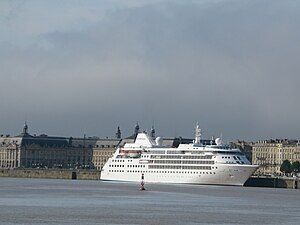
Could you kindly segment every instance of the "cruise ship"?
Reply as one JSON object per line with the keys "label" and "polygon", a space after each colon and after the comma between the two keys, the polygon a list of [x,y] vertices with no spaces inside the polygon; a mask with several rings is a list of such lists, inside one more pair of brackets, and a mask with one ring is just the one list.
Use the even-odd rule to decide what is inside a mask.
{"label": "cruise ship", "polygon": [[242,186],[258,167],[257,165],[252,165],[241,151],[230,146],[223,144],[221,139],[217,138],[213,143],[206,145],[201,143],[201,130],[198,123],[195,129],[195,140],[189,144],[181,144],[176,148],[162,145],[163,140],[160,136],[154,140],[146,133],[138,133],[134,143],[125,143],[124,147],[119,147],[113,155],[106,163],[102,169],[101,174],[101,180],[118,181],[127,181],[140,182],[143,176],[144,182],[164,183],[216,185],[229,185]]}

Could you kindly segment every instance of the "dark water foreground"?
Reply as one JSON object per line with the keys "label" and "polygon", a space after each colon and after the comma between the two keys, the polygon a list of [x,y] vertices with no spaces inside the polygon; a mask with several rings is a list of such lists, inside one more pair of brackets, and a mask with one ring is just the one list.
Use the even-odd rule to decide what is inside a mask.
{"label": "dark water foreground", "polygon": [[0,224],[11,225],[80,225],[103,224],[184,224],[296,224],[300,224],[300,190],[286,189],[278,189],[247,187],[231,187],[188,185],[168,185],[146,184],[147,191],[141,192],[138,185],[133,183],[121,183],[93,181],[36,179],[0,178]]}

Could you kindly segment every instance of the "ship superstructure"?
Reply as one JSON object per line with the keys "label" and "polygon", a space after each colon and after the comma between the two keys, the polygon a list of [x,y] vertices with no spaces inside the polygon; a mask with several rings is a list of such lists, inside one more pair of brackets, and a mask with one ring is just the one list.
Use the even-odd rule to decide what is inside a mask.
{"label": "ship superstructure", "polygon": [[138,133],[134,143],[127,143],[122,147],[118,148],[114,154],[107,162],[104,166],[101,172],[101,180],[130,181],[140,182],[142,173],[146,182],[165,183],[180,183],[203,184],[226,185],[243,185],[246,181],[258,167],[257,165],[252,165],[240,150],[223,144],[220,138],[215,139],[214,144],[206,145],[201,144],[201,129],[197,123],[195,134],[195,139],[193,143],[187,144],[181,144],[176,148],[162,146],[163,139],[159,136],[154,140],[146,133]]}

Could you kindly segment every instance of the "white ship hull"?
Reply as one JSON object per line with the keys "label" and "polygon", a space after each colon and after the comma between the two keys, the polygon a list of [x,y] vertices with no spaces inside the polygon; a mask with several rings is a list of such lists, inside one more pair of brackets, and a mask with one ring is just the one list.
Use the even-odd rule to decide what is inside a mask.
{"label": "white ship hull", "polygon": [[151,173],[150,171],[144,170],[138,173],[128,172],[113,172],[101,171],[101,180],[120,181],[141,182],[141,175],[144,174],[144,181],[148,183],[159,183],[192,184],[215,185],[227,185],[242,186],[258,167],[254,165],[218,165],[218,169],[210,171],[201,171],[201,174],[193,174],[197,171],[175,171],[179,173],[173,173],[173,171],[163,170],[165,171],[159,171],[160,173]]}

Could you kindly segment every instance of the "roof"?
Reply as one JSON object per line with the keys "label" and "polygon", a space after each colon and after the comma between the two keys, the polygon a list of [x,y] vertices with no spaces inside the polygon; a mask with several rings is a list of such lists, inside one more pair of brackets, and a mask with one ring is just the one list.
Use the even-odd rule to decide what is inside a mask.
{"label": "roof", "polygon": [[26,146],[34,144],[34,145],[38,145],[42,147],[47,147],[45,146],[52,147],[65,147],[69,146],[69,142],[67,138],[62,137],[58,137],[40,136],[33,136],[27,135],[22,137],[22,146]]}

